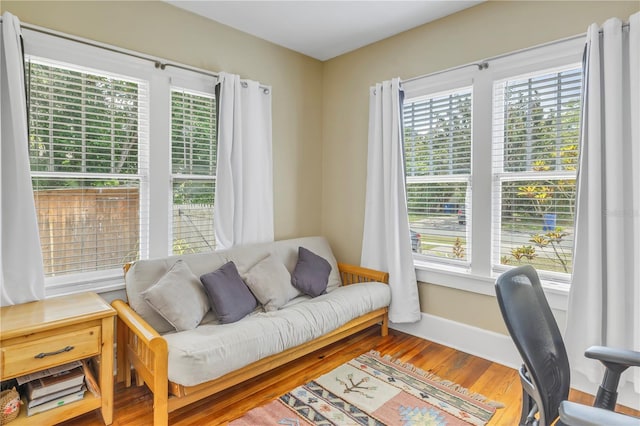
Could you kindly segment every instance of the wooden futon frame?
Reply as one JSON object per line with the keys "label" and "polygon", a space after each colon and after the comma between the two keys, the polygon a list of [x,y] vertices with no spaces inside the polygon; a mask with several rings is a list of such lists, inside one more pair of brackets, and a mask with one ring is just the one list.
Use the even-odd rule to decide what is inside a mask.
{"label": "wooden futon frame", "polygon": [[[311,341],[265,358],[213,380],[194,386],[184,386],[168,381],[168,349],[166,340],[134,311],[128,304],[121,300],[116,300],[111,304],[117,312],[117,382],[124,382],[127,387],[131,386],[133,369],[138,387],[145,382],[153,394],[153,420],[155,426],[164,426],[168,424],[168,413],[238,384],[358,332],[374,324],[381,323],[381,335],[386,336],[388,332],[388,308],[382,308],[361,316],[330,332]],[[339,270],[343,285],[374,281],[388,283],[388,273],[346,264],[338,263]],[[125,265],[125,274],[128,269],[130,265]]]}

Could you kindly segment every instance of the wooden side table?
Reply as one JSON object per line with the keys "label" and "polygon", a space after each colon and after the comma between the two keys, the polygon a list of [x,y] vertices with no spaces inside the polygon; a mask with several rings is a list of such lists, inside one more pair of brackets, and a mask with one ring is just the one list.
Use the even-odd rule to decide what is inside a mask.
{"label": "wooden side table", "polygon": [[0,308],[0,380],[6,380],[77,360],[93,358],[98,366],[98,382],[100,389],[100,396],[95,396],[87,390],[83,399],[40,413],[26,417],[26,407],[22,405],[19,417],[11,425],[36,425],[55,424],[95,409],[100,408],[105,425],[112,424],[113,411],[114,323],[115,310],[95,293],[82,293]]}

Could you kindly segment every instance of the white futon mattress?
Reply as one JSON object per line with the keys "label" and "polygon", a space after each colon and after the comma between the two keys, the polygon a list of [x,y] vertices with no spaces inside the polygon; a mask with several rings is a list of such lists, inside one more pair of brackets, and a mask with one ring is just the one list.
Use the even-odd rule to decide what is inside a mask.
{"label": "white futon mattress", "polygon": [[193,386],[219,377],[263,358],[304,343],[330,332],[351,320],[375,310],[390,305],[390,290],[387,284],[373,282],[348,285],[333,289],[328,293],[312,299],[307,296],[298,297],[279,310],[266,313],[258,310],[239,321],[229,324],[205,323],[192,330],[163,334],[169,346],[168,377],[170,381],[186,386]]}

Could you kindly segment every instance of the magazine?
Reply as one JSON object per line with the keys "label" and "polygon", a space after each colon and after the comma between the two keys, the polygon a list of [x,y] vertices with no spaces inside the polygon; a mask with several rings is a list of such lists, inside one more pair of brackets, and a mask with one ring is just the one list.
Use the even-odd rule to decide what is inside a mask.
{"label": "magazine", "polygon": [[26,383],[25,388],[25,395],[30,401],[62,390],[71,388],[80,385],[84,384],[84,371],[81,365],[70,370],[63,371],[58,373],[33,380]]}
{"label": "magazine", "polygon": [[27,406],[27,416],[29,416],[45,411],[65,405],[73,402],[78,401],[83,399],[85,390],[83,389],[79,391],[47,402],[42,404],[31,407]]}
{"label": "magazine", "polygon": [[19,386],[33,380],[60,373],[66,371],[70,370],[76,367],[79,367],[83,364],[79,361],[73,361],[73,362],[49,368],[49,369],[42,370],[29,374],[17,377],[16,380]]}
{"label": "magazine", "polygon": [[85,386],[82,384],[75,386],[58,391],[32,400],[27,399],[27,407],[32,407],[48,402],[52,400],[61,398],[70,394],[79,392],[81,390],[86,390]]}

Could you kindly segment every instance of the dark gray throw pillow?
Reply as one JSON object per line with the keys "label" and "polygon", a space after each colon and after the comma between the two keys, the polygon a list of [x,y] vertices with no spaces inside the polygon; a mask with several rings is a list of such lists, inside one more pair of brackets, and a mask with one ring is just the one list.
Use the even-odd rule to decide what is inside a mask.
{"label": "dark gray throw pillow", "polygon": [[327,260],[320,256],[303,247],[299,247],[297,263],[292,274],[292,285],[307,295],[314,297],[318,296],[326,292],[329,275],[331,271],[331,266]]}
{"label": "dark gray throw pillow", "polygon": [[206,290],[212,307],[221,323],[231,323],[241,319],[254,310],[257,306],[257,301],[249,289],[240,276],[234,262],[229,262],[224,265],[215,271],[202,275],[200,279]]}

